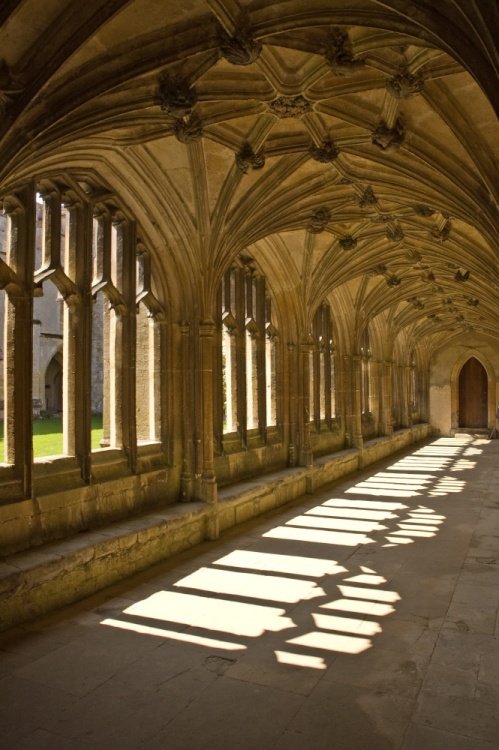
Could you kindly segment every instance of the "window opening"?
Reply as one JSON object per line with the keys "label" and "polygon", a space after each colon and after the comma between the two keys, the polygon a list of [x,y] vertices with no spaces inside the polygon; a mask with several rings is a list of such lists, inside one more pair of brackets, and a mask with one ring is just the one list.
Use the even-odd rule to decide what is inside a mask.
{"label": "window opening", "polygon": [[63,361],[64,339],[64,302],[56,282],[62,285],[61,248],[65,246],[64,226],[61,220],[62,209],[60,196],[54,191],[46,195],[36,194],[36,230],[33,315],[32,424],[33,454],[35,459],[53,455],[60,455],[64,453],[63,388],[64,368]]}
{"label": "window opening", "polygon": [[361,390],[362,414],[366,415],[371,412],[371,364],[370,360],[371,356],[370,339],[367,327],[363,332],[361,347]]}
{"label": "window opening", "polygon": [[143,248],[139,247],[137,254],[136,269],[136,300],[137,304],[136,331],[136,427],[138,443],[159,440],[160,436],[161,413],[160,384],[160,326],[158,321],[162,318],[162,310],[153,292],[149,257]]}

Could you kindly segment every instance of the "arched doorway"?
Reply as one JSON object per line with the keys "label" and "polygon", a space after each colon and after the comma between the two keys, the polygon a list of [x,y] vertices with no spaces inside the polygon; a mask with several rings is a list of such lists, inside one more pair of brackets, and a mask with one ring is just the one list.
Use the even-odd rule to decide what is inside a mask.
{"label": "arched doorway", "polygon": [[45,396],[46,402],[45,406],[47,414],[51,415],[61,413],[62,409],[62,358],[60,353],[56,353],[47,367],[45,375]]}
{"label": "arched doorway", "polygon": [[488,421],[487,404],[488,406],[488,380],[486,371],[482,364],[474,357],[470,357],[463,366],[459,375],[459,426],[464,427],[483,428],[487,427]]}

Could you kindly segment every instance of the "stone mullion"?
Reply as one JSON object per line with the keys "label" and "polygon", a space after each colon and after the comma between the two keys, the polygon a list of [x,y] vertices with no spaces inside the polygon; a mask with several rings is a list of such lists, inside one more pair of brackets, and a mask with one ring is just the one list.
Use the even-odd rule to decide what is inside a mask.
{"label": "stone mullion", "polygon": [[[111,406],[112,380],[114,376],[114,354],[111,358],[110,344],[111,340],[111,320],[112,312],[109,307],[110,300],[102,290],[104,296],[103,303],[102,336],[103,367],[102,396],[102,434],[101,447],[108,447],[112,442],[112,434],[114,430],[111,417]],[[106,210],[96,210],[94,215],[97,222],[97,230],[95,234],[94,263],[92,285],[94,289],[104,288],[106,283],[110,281],[111,255],[111,218]]]}
{"label": "stone mullion", "polygon": [[405,396],[407,416],[407,426],[410,427],[412,426],[412,419],[411,396],[411,377],[412,369],[409,364],[404,367],[405,385]]}
{"label": "stone mullion", "polygon": [[97,226],[95,252],[93,275],[93,283],[97,284],[111,281],[111,230],[112,232],[111,217],[106,209],[101,210],[97,209],[94,214],[97,221]]}
{"label": "stone mullion", "polygon": [[394,391],[396,391],[396,395],[397,415],[396,413],[398,428],[400,429],[403,425],[403,392],[401,382],[401,368],[399,363],[394,363],[394,375],[393,379],[394,387]]}
{"label": "stone mullion", "polygon": [[325,339],[324,360],[324,384],[325,414],[325,418],[328,425],[331,423],[332,416],[331,409],[331,392],[332,388],[331,375],[331,346],[330,342],[331,338],[329,330],[327,330]]}
{"label": "stone mullion", "polygon": [[36,216],[36,204],[34,187],[29,187],[20,196],[8,197],[4,200],[4,210],[9,217],[10,229],[8,234],[7,263],[16,274],[19,281],[19,287],[9,293],[6,314],[5,345],[5,413],[4,411],[6,461],[14,465],[15,474],[22,481],[22,493],[25,498],[31,496],[32,468],[33,457],[32,442],[32,364],[33,298],[32,294],[35,240]]}
{"label": "stone mullion", "polygon": [[353,446],[353,431],[354,427],[353,414],[353,394],[352,371],[352,361],[350,355],[343,355],[341,359],[342,368],[341,379],[341,399],[344,418],[345,442],[347,446]]}
{"label": "stone mullion", "polygon": [[316,428],[319,432],[321,423],[321,392],[324,386],[321,375],[322,375],[321,359],[322,355],[320,344],[316,337],[309,359],[309,367],[310,369],[309,376],[311,383],[312,394],[311,407],[310,422],[314,424]]}
{"label": "stone mullion", "polygon": [[267,417],[266,410],[266,383],[271,374],[266,372],[266,333],[265,329],[266,319],[265,278],[258,278],[256,286],[256,320],[258,327],[256,362],[256,366],[258,382],[257,392],[258,396],[258,423],[259,431],[262,441],[266,436]]}
{"label": "stone mullion", "polygon": [[389,360],[385,360],[380,363],[381,373],[381,389],[380,393],[381,397],[380,409],[381,419],[381,433],[386,436],[392,436],[393,432],[392,415],[392,362]]}
{"label": "stone mullion", "polygon": [[91,423],[91,367],[92,345],[91,320],[92,300],[91,296],[92,222],[92,213],[89,206],[76,203],[68,206],[69,221],[66,231],[66,267],[69,278],[74,282],[77,290],[76,298],[69,301],[64,307],[63,394],[64,453],[77,456],[83,480],[90,481]]}
{"label": "stone mullion", "polygon": [[125,301],[125,309],[114,315],[114,351],[115,361],[114,384],[114,416],[115,446],[122,446],[133,472],[136,468],[136,389],[135,385],[136,327],[135,306],[136,280],[135,225],[123,219],[113,221],[116,232],[116,257],[121,260],[122,273],[117,285]]}
{"label": "stone mullion", "polygon": [[298,395],[298,374],[297,349],[295,343],[289,342],[287,346],[287,362],[288,384],[288,402],[287,406],[288,410],[289,428],[288,459],[289,466],[296,466],[297,456],[297,450],[300,446],[296,444],[299,430],[298,407],[299,400]]}
{"label": "stone mullion", "polygon": [[316,428],[320,430],[320,394],[321,386],[320,349],[320,339],[321,327],[319,322],[320,320],[321,307],[314,316],[312,327],[312,337],[309,343],[308,374],[307,378],[309,390],[309,422],[313,422]]}
{"label": "stone mullion", "polygon": [[59,191],[53,189],[41,193],[44,203],[44,223],[43,254],[41,268],[44,269],[48,268],[55,269],[60,267],[61,263],[61,197]]}
{"label": "stone mullion", "polygon": [[235,296],[235,317],[237,325],[234,335],[236,336],[236,372],[237,412],[236,419],[240,438],[243,445],[246,446],[247,438],[246,377],[246,339],[245,316],[245,273],[243,269],[238,269],[236,273]]}
{"label": "stone mullion", "polygon": [[214,462],[213,415],[213,405],[214,383],[213,373],[214,359],[214,351],[216,327],[212,320],[206,320],[201,322],[199,330],[200,338],[200,365],[202,406],[201,410],[202,460],[201,493],[202,499],[211,506],[211,513],[208,520],[207,536],[211,539],[217,538],[219,534],[219,529],[217,513],[217,487]]}
{"label": "stone mullion", "polygon": [[417,369],[416,382],[417,393],[416,396],[419,402],[419,419],[423,422],[427,422],[429,418],[429,387],[428,383],[427,366],[422,372],[421,369]]}
{"label": "stone mullion", "polygon": [[301,345],[300,352],[302,380],[301,397],[301,409],[302,421],[301,430],[302,434],[301,439],[300,463],[305,466],[311,466],[313,463],[313,456],[311,440],[311,419],[310,410],[311,396],[310,391],[311,343],[307,341]]}
{"label": "stone mullion", "polygon": [[[362,364],[363,358],[357,354],[352,357],[352,423],[352,438],[353,446],[361,450],[363,446],[362,421],[362,412],[363,396],[362,391],[365,386],[363,381]],[[364,399],[367,399],[367,394],[364,394]]]}
{"label": "stone mullion", "polygon": [[[226,274],[218,290],[216,303],[217,319],[215,334],[215,351],[214,394],[214,435],[217,452],[222,452],[223,446],[223,416],[224,394],[223,384],[224,380],[223,349],[223,325],[221,321],[221,316],[223,311],[222,296],[222,284],[226,284],[227,274]],[[229,281],[229,290],[230,288],[230,279]],[[230,312],[230,306],[227,311]]]}
{"label": "stone mullion", "polygon": [[191,355],[190,336],[191,331],[189,323],[185,323],[180,326],[181,342],[181,373],[182,405],[182,443],[183,441],[181,484],[180,496],[182,501],[188,501],[192,499],[193,491],[193,442],[192,429],[193,405],[191,375]]}

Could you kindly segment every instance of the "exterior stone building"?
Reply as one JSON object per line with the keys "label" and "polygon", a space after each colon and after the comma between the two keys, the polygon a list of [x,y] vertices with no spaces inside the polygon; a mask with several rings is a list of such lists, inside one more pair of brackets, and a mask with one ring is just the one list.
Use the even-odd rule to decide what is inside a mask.
{"label": "exterior stone building", "polygon": [[[77,10],[69,0],[46,4],[6,1],[0,9],[0,193],[5,235],[0,274],[5,303],[4,338],[5,463],[0,467],[0,551],[12,554],[134,516],[161,510],[138,541],[113,549],[108,565],[85,574],[75,587],[81,595],[361,467],[433,433],[451,435],[460,429],[492,430],[499,401],[499,359],[497,175],[497,59],[494,41],[498,12],[488,0],[433,3],[392,0],[228,2],[157,3],[150,0],[89,0]],[[43,408],[63,408],[64,454],[49,461],[32,459],[32,402],[38,397]],[[41,287],[59,300],[60,319],[37,339]],[[91,415],[101,398],[104,423],[103,449],[90,450]],[[72,596],[54,588],[30,603],[32,614]],[[52,367],[52,401],[32,374]],[[40,264],[36,258],[37,215],[43,214]]]}

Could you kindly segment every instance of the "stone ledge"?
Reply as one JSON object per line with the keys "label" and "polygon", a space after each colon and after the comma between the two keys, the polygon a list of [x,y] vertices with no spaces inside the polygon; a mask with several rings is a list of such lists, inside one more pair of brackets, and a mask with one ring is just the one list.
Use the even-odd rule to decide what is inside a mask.
{"label": "stone ledge", "polygon": [[[178,503],[137,517],[132,517],[72,537],[8,556],[0,560],[0,631],[35,618],[57,608],[74,602],[122,579],[198,544],[207,538],[209,524],[213,522],[213,506],[200,502]],[[254,480],[248,480],[219,490],[216,514],[222,531],[283,505],[351,473],[361,466],[363,457],[371,463],[415,442],[428,436],[428,425],[419,429],[409,429],[390,438],[368,444],[363,452],[352,449],[320,457],[312,467],[296,467],[270,473]]]}
{"label": "stone ledge", "polygon": [[4,630],[89,595],[133,573],[144,569],[204,540],[207,510],[207,506],[199,502],[191,502],[154,512],[135,519],[128,519],[91,532],[85,532],[71,538],[6,557],[0,564],[0,630]]}

